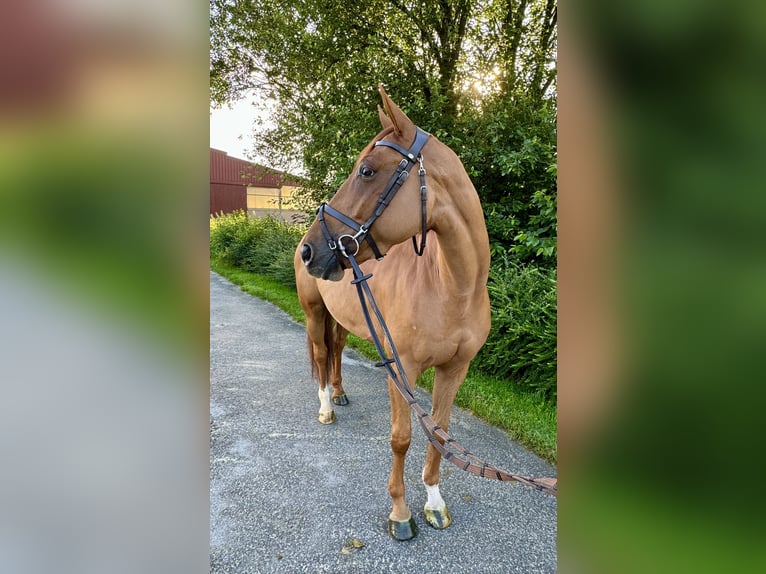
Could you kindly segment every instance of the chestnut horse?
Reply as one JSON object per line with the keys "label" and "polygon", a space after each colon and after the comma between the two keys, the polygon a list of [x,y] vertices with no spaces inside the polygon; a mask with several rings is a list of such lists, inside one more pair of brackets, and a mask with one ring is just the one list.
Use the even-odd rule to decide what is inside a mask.
{"label": "chestnut horse", "polygon": [[[471,361],[485,341],[491,324],[487,282],[490,260],[489,241],[479,198],[458,156],[439,140],[419,130],[391,100],[381,85],[379,89],[386,112],[378,108],[382,130],[358,157],[353,171],[328,204],[328,217],[316,219],[296,249],[295,268],[298,295],[306,316],[312,371],[319,381],[319,422],[329,424],[335,421],[334,405],[348,405],[341,378],[341,354],[349,331],[366,340],[372,340],[357,298],[344,248],[354,246],[363,272],[375,274],[369,284],[397,348],[408,381],[414,382],[427,368],[435,367],[431,416],[445,431],[449,423],[451,407]],[[415,525],[405,499],[404,460],[411,441],[410,408],[389,378],[388,387],[391,409],[391,445],[393,460],[388,486],[393,505],[389,518],[389,534],[403,541],[415,535]],[[422,475],[427,494],[424,513],[428,524],[438,529],[449,527],[452,519],[439,491],[440,454],[430,443]],[[350,236],[350,223],[368,222],[388,190],[398,167],[404,164],[415,140],[420,141],[418,153],[425,175],[399,178],[401,186],[367,231]],[[414,252],[409,240],[426,228],[427,245],[421,258]],[[426,183],[428,193],[422,194],[421,186]],[[411,153],[408,161],[415,166]]]}

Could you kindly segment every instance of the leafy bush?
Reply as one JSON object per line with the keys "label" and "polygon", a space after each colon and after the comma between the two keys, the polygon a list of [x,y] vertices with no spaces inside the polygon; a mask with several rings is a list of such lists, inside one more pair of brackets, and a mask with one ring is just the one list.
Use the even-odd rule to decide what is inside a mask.
{"label": "leafy bush", "polygon": [[288,250],[284,250],[277,253],[267,267],[264,274],[268,275],[272,277],[282,284],[292,288],[296,288],[295,279],[295,274],[293,264],[294,253],[297,246],[297,242]]}
{"label": "leafy bush", "polygon": [[511,262],[508,258],[502,258],[493,263],[488,286],[492,310],[492,325],[489,337],[473,364],[483,373],[514,381],[552,399],[556,398],[556,329],[557,295],[555,271]]}
{"label": "leafy bush", "polygon": [[295,287],[293,264],[293,254],[305,230],[299,225],[287,224],[279,221],[272,217],[250,219],[244,211],[237,211],[227,215],[211,216],[210,231],[210,257],[245,270],[269,276],[290,287]]}
{"label": "leafy bush", "polygon": [[[556,398],[556,270],[518,262],[512,253],[494,255],[488,286],[492,310],[492,327],[487,342],[473,363],[474,368],[485,374],[508,380],[552,399]],[[295,288],[293,264],[294,252],[305,230],[303,226],[282,223],[273,218],[250,219],[242,211],[210,218],[210,249],[212,258],[245,270],[268,276],[289,287]]]}
{"label": "leafy bush", "polygon": [[458,153],[479,194],[485,214],[493,258],[508,255],[520,263],[552,268],[556,266],[557,225],[556,220],[557,173],[557,153],[556,110],[554,102],[542,103],[508,95],[488,100],[479,113],[463,113],[459,132],[461,139],[450,137],[443,141]]}
{"label": "leafy bush", "polygon": [[232,213],[224,215],[211,215],[210,222],[210,252],[211,258],[219,259],[227,263],[234,264],[234,260],[238,258],[235,253],[241,243],[241,238],[249,226],[248,217],[244,211],[237,211]]}
{"label": "leafy bush", "polygon": [[[556,193],[550,193],[545,189],[534,191],[530,204],[533,211],[529,218],[529,229],[518,232],[514,239],[517,243],[513,247],[513,251],[519,255],[523,260],[532,261],[540,261],[544,265],[553,267],[556,263],[557,239]],[[556,168],[555,163],[550,170],[555,172]]]}

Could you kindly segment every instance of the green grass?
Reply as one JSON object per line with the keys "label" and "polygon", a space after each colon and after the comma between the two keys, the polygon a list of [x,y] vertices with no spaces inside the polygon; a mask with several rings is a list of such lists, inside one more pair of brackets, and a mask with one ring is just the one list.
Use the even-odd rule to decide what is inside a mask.
{"label": "green grass", "polygon": [[[557,458],[557,419],[556,406],[536,393],[531,393],[518,387],[507,381],[488,376],[470,370],[456,397],[455,404],[472,412],[480,418],[507,431],[511,437],[549,462],[555,463]],[[433,386],[433,368],[418,378],[417,385],[431,391]]]}
{"label": "green grass", "polygon": [[[454,402],[459,406],[469,410],[485,421],[506,430],[511,437],[549,462],[555,463],[557,459],[557,421],[556,406],[538,394],[530,393],[516,386],[511,382],[487,376],[470,370]],[[289,314],[294,320],[305,324],[305,315],[298,301],[297,292],[266,276],[248,272],[212,259],[211,269],[238,285],[245,292],[275,304]],[[349,335],[347,344],[368,358],[377,361],[378,357],[373,345],[353,335]],[[430,391],[433,385],[433,368],[418,379],[417,385]]]}
{"label": "green grass", "polygon": [[211,269],[240,287],[242,291],[275,304],[290,315],[295,321],[305,324],[305,315],[299,303],[296,291],[267,276],[246,271],[216,260],[211,260]]}

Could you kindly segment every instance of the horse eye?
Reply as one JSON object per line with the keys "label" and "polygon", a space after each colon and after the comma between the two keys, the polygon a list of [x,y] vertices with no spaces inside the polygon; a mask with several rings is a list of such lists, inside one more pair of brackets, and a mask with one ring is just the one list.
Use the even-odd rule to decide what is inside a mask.
{"label": "horse eye", "polygon": [[369,178],[373,176],[375,173],[373,169],[366,165],[361,165],[359,169],[359,175],[360,175],[365,178]]}

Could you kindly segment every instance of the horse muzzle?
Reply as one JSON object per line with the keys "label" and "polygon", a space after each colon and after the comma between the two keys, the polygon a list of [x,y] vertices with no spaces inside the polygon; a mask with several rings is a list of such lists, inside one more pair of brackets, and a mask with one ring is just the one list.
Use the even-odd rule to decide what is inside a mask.
{"label": "horse muzzle", "polygon": [[326,245],[322,245],[318,247],[308,242],[304,242],[300,254],[302,260],[309,274],[320,279],[334,281],[340,281],[344,275],[344,269],[338,259],[337,254]]}

